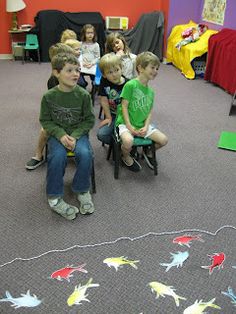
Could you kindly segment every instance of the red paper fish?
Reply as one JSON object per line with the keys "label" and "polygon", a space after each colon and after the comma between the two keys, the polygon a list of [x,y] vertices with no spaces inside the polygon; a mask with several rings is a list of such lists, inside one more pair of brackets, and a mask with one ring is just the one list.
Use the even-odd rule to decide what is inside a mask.
{"label": "red paper fish", "polygon": [[205,241],[201,238],[201,235],[193,235],[185,234],[185,235],[177,237],[173,239],[173,243],[176,243],[182,246],[184,245],[188,247],[190,247],[190,243],[191,244],[193,240],[197,240],[203,242]]}
{"label": "red paper fish", "polygon": [[79,271],[84,273],[88,273],[87,270],[83,269],[83,267],[87,264],[83,264],[81,265],[76,266],[78,267],[73,267],[73,265],[69,266],[69,265],[64,268],[58,270],[52,273],[51,276],[52,279],[56,279],[61,281],[63,279],[70,281],[70,277],[73,277],[72,273],[75,271]]}
{"label": "red paper fish", "polygon": [[225,257],[226,257],[224,253],[222,252],[220,253],[215,253],[212,255],[208,255],[212,261],[212,264],[208,266],[201,266],[202,268],[209,269],[209,274],[211,274],[212,273],[214,268],[217,267],[219,268],[217,269],[223,268],[223,262],[225,261]]}

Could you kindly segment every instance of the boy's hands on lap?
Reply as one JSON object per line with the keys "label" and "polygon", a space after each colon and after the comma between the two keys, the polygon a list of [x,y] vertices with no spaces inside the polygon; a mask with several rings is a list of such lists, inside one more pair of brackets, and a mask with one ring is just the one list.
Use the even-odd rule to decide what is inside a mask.
{"label": "boy's hands on lap", "polygon": [[144,128],[139,129],[139,136],[144,137],[146,135],[148,128],[146,127],[142,127]]}
{"label": "boy's hands on lap", "polygon": [[132,125],[128,125],[130,126],[126,126],[129,131],[130,131],[133,136],[139,136],[140,132],[139,134],[139,131],[135,129]]}
{"label": "boy's hands on lap", "polygon": [[76,141],[76,139],[66,134],[67,135],[62,136],[60,139],[60,141],[64,147],[71,151],[73,151],[75,147]]}

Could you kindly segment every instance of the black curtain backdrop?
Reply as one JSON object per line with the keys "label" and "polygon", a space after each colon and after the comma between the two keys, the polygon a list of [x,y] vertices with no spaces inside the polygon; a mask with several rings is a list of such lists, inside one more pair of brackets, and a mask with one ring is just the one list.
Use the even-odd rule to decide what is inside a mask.
{"label": "black curtain backdrop", "polygon": [[70,29],[76,32],[79,40],[80,38],[80,32],[84,24],[91,24],[95,27],[97,34],[98,41],[101,51],[102,55],[104,51],[105,37],[105,26],[104,21],[102,15],[98,12],[78,12],[72,13],[68,12],[64,12],[56,10],[43,10],[38,12],[34,20],[35,22],[35,27],[30,32],[37,34],[39,40],[40,48],[41,60],[48,63],[49,59],[48,51],[50,46],[60,41],[61,33],[66,29]]}

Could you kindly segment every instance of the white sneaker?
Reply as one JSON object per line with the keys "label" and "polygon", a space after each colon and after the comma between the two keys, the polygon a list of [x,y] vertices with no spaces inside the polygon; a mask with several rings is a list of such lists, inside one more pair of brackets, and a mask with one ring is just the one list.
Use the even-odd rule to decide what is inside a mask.
{"label": "white sneaker", "polygon": [[48,199],[48,202],[51,209],[59,214],[63,217],[69,220],[72,220],[76,218],[76,213],[80,212],[79,211],[77,207],[67,204],[61,197],[60,198],[52,199]]}
{"label": "white sneaker", "polygon": [[92,214],[94,211],[95,210],[94,205],[91,198],[90,191],[83,193],[78,193],[78,195],[77,197],[80,203],[80,207],[79,209],[80,213],[84,215],[87,214]]}

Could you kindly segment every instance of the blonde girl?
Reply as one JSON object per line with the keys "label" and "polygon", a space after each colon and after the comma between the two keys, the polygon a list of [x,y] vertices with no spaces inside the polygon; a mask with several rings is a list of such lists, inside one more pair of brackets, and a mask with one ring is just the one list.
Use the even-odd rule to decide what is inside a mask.
{"label": "blonde girl", "polygon": [[79,58],[81,51],[81,42],[76,39],[67,39],[65,42],[65,44],[72,48],[74,52],[75,56],[77,56]]}
{"label": "blonde girl", "polygon": [[73,30],[67,29],[63,31],[61,35],[61,39],[60,41],[61,43],[65,43],[66,40],[71,39],[77,39],[77,35]]}

